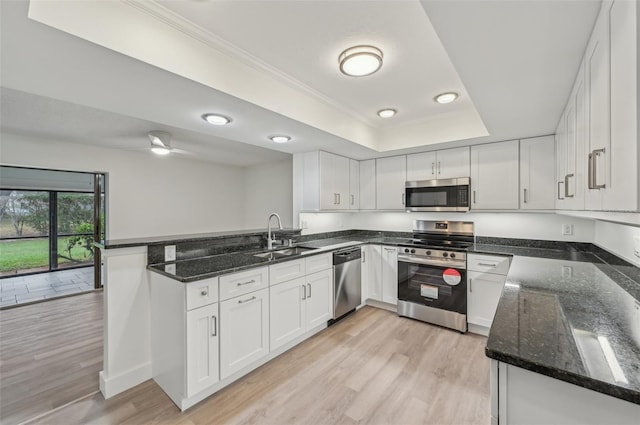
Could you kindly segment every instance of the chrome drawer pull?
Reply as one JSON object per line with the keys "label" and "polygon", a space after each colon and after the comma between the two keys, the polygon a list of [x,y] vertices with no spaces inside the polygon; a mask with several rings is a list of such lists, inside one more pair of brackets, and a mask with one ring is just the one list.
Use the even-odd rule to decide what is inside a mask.
{"label": "chrome drawer pull", "polygon": [[204,296],[208,295],[208,291],[206,290],[202,290],[201,293],[202,296]]}
{"label": "chrome drawer pull", "polygon": [[245,282],[239,282],[238,281],[237,286],[241,286],[249,284],[255,283],[255,281],[253,278],[252,280]]}
{"label": "chrome drawer pull", "polygon": [[238,302],[239,304],[248,302],[256,299],[256,296],[252,296],[251,298],[244,300],[238,300]]}
{"label": "chrome drawer pull", "polygon": [[482,263],[478,263],[479,266],[496,267],[497,265],[498,264]]}
{"label": "chrome drawer pull", "polygon": [[211,336],[217,336],[217,320],[216,316],[211,316],[212,320],[212,331]]}

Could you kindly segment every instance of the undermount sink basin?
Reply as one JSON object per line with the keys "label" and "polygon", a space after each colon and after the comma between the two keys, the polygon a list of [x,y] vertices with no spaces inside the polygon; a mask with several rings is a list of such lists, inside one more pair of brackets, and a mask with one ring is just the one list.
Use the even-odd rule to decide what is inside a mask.
{"label": "undermount sink basin", "polygon": [[301,254],[308,251],[312,250],[312,248],[295,247],[289,248],[272,251],[256,254],[253,255],[256,257],[265,258],[269,260],[274,260],[280,258]]}

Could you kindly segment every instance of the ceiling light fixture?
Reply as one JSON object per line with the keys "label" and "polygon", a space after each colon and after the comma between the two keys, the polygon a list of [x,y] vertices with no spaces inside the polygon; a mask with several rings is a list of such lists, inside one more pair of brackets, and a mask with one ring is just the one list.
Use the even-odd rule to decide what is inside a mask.
{"label": "ceiling light fixture", "polygon": [[340,71],[346,75],[358,77],[370,75],[381,69],[383,58],[383,54],[381,50],[373,46],[367,45],[358,45],[345,50],[340,54],[338,59]]}
{"label": "ceiling light fixture", "polygon": [[171,134],[167,132],[159,131],[152,131],[148,133],[151,144],[151,149],[153,153],[160,155],[168,155],[171,151],[170,140],[171,142]]}
{"label": "ceiling light fixture", "polygon": [[458,93],[452,92],[446,92],[448,93],[443,93],[436,96],[434,99],[437,103],[441,104],[445,104],[450,103],[454,101],[458,98]]}
{"label": "ceiling light fixture", "polygon": [[284,135],[273,135],[275,136],[270,136],[269,139],[276,143],[286,143],[290,141],[291,139],[291,137]]}
{"label": "ceiling light fixture", "polygon": [[377,114],[379,117],[384,118],[390,118],[396,115],[397,111],[397,110],[389,108],[385,109],[383,109],[378,111]]}
{"label": "ceiling light fixture", "polygon": [[203,119],[209,123],[213,125],[224,125],[229,124],[232,120],[232,119],[226,116],[218,114],[209,113],[202,116]]}

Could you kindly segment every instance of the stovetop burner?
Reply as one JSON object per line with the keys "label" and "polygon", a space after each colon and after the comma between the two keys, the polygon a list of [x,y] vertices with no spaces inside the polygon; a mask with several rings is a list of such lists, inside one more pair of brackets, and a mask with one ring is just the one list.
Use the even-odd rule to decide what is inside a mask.
{"label": "stovetop burner", "polygon": [[414,230],[413,237],[409,242],[410,245],[418,246],[422,248],[431,248],[463,251],[474,245],[474,223],[470,222],[446,221],[438,221],[416,220],[414,223]]}

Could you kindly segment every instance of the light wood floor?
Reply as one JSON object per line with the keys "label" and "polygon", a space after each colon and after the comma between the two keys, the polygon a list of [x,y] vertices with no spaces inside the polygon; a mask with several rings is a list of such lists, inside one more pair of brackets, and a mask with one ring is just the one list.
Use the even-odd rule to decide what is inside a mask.
{"label": "light wood floor", "polygon": [[102,370],[103,348],[103,297],[102,290],[90,293],[0,311],[0,424],[15,424],[44,413],[98,390],[98,372]]}
{"label": "light wood floor", "polygon": [[466,335],[397,316],[387,311],[366,307],[347,319],[322,332],[185,412],[181,413],[153,381],[149,381],[106,401],[98,393],[34,422],[43,424],[176,424],[183,425],[216,424],[351,424],[360,423],[383,424],[489,424],[489,361],[483,354],[486,338],[470,334]]}

